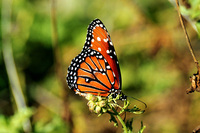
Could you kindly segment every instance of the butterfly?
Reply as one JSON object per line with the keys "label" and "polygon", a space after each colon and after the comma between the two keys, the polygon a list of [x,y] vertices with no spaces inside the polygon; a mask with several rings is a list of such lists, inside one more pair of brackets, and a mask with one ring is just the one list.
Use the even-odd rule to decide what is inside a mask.
{"label": "butterfly", "polygon": [[69,88],[73,90],[76,94],[78,94],[82,96],[86,96],[88,94],[96,95],[100,96],[107,97],[111,95],[114,98],[121,94],[120,99],[122,100],[126,100],[127,96],[124,95],[121,91],[121,75],[118,61],[114,47],[109,34],[106,28],[100,19],[95,19],[90,23],[88,27],[86,39],[85,44],[80,54],[78,55],[72,60],[70,65],[68,69],[67,77],[66,77]]}

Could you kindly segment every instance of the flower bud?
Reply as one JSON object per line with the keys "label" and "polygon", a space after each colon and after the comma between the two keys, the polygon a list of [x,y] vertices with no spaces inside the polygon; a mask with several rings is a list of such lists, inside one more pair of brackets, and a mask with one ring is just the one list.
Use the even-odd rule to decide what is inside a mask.
{"label": "flower bud", "polygon": [[101,101],[102,99],[102,97],[101,96],[97,96],[98,101]]}
{"label": "flower bud", "polygon": [[94,110],[95,106],[89,106],[89,110],[92,112],[94,112]]}
{"label": "flower bud", "polygon": [[96,105],[95,111],[96,113],[100,113],[101,109],[101,107],[97,106]]}
{"label": "flower bud", "polygon": [[95,106],[96,106],[94,102],[92,101],[90,101],[86,104],[89,106],[89,110],[94,111]]}
{"label": "flower bud", "polygon": [[104,101],[100,101],[99,104],[100,107],[104,107],[106,104],[106,102]]}
{"label": "flower bud", "polygon": [[107,108],[102,108],[102,112],[105,113],[107,112]]}
{"label": "flower bud", "polygon": [[91,99],[91,101],[95,101],[96,100],[96,96],[95,96],[91,94],[87,94],[85,98],[90,101]]}
{"label": "flower bud", "polygon": [[90,106],[94,106],[96,104],[92,101],[88,101],[87,105]]}

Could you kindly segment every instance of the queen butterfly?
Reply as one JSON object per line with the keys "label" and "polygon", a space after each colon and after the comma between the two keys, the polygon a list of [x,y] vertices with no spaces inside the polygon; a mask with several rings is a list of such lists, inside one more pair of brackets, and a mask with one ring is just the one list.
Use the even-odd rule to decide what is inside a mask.
{"label": "queen butterfly", "polygon": [[126,96],[122,93],[121,92],[121,75],[117,57],[115,51],[114,47],[109,34],[106,28],[103,23],[98,19],[94,19],[90,24],[87,31],[87,35],[85,44],[80,54],[74,58],[71,62],[71,64],[68,69],[67,80],[68,85],[70,89],[71,89],[76,92],[75,93],[80,95],[82,96],[86,96],[86,94],[90,94],[102,96],[106,97],[110,95],[111,95],[114,99],[117,95],[122,94],[120,98],[122,100],[126,100],[127,96]]}

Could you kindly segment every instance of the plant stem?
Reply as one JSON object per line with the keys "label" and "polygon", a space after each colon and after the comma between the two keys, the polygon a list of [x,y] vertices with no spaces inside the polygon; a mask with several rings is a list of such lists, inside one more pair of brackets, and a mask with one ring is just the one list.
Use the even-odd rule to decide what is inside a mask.
{"label": "plant stem", "polygon": [[198,60],[197,60],[192,47],[191,42],[188,35],[186,28],[184,24],[182,15],[181,15],[179,6],[179,2],[180,1],[176,0],[177,11],[178,13],[181,25],[185,34],[186,40],[190,51],[194,61],[197,67],[198,71],[198,73],[200,69]]}
{"label": "plant stem", "polygon": [[69,95],[67,91],[66,92],[67,85],[65,79],[65,75],[63,75],[65,72],[63,70],[61,58],[61,52],[59,48],[58,38],[58,34],[57,21],[56,10],[57,0],[51,0],[51,17],[52,35],[52,43],[54,55],[55,67],[55,71],[57,79],[61,82],[62,89],[63,107],[64,108],[62,114],[61,114],[63,119],[67,122],[70,126],[71,127],[69,132],[72,132],[73,124],[73,122],[71,116],[71,112],[69,108],[68,95]]}
{"label": "plant stem", "polygon": [[[26,108],[26,105],[24,97],[20,84],[17,72],[13,56],[13,54],[11,40],[11,18],[12,4],[12,0],[3,0],[2,2],[2,6],[1,10],[2,10],[1,18],[2,38],[2,49],[3,57],[8,76],[9,81],[11,86],[11,91],[15,100],[18,111],[22,111],[20,110]],[[31,124],[29,119],[27,119],[23,125],[24,131],[25,132],[31,132]]]}
{"label": "plant stem", "polygon": [[119,114],[115,109],[113,106],[112,109],[116,115],[116,116],[122,125],[124,132],[124,133],[128,133],[128,131],[126,125]]}

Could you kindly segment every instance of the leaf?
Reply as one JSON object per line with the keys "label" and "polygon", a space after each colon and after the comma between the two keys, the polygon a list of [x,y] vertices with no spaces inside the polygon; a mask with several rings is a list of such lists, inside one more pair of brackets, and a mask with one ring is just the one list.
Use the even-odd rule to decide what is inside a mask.
{"label": "leaf", "polygon": [[124,109],[124,111],[136,114],[140,114],[144,113],[144,109],[143,111],[140,110],[142,109],[140,109],[135,106],[131,109]]}
{"label": "leaf", "polygon": [[194,25],[196,25],[198,34],[200,37],[200,21],[199,21]]}
{"label": "leaf", "polygon": [[118,123],[116,119],[113,115],[110,114],[111,118],[110,118],[109,122],[114,122],[114,126],[117,127],[118,127]]}
{"label": "leaf", "polygon": [[143,133],[143,132],[146,127],[145,125],[144,127],[142,120],[141,123],[141,127],[138,133]]}
{"label": "leaf", "polygon": [[132,125],[133,121],[133,118],[129,119],[131,120],[127,120],[126,125],[126,126],[128,130],[128,131],[132,131],[133,129]]}

